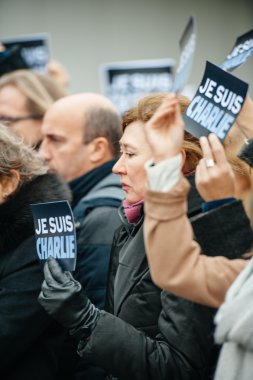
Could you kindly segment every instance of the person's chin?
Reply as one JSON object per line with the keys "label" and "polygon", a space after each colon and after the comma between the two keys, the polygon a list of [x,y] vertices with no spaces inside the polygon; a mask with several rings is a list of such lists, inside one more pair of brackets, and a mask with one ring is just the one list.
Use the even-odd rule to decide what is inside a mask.
{"label": "person's chin", "polygon": [[125,198],[128,202],[130,204],[134,204],[138,202],[139,201],[134,198],[130,196],[132,195],[129,196],[129,194],[126,194],[126,198]]}

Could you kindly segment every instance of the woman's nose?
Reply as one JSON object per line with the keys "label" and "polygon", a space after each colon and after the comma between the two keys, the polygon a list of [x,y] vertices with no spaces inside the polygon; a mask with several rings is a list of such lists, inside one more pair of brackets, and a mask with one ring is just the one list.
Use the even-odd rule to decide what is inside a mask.
{"label": "woman's nose", "polygon": [[119,174],[117,175],[123,174],[127,173],[126,172],[125,166],[123,160],[122,155],[117,161],[113,167],[112,170],[114,174]]}

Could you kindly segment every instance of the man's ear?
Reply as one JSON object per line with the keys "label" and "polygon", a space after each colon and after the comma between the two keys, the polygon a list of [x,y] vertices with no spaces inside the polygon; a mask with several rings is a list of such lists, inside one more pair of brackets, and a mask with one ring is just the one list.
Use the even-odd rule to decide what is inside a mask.
{"label": "man's ear", "polygon": [[2,182],[3,190],[3,191],[6,195],[6,197],[7,197],[13,193],[15,192],[18,187],[20,180],[20,176],[19,172],[15,169],[11,169],[9,175],[4,177]]}
{"label": "man's ear", "polygon": [[107,161],[111,159],[112,159],[112,154],[111,154],[108,140],[104,137],[97,137],[91,142],[92,146],[91,152],[90,155],[90,160],[93,164]]}

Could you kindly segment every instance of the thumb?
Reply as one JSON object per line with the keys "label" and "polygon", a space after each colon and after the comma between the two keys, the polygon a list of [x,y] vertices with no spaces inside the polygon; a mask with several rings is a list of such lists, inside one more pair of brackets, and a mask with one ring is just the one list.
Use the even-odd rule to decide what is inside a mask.
{"label": "thumb", "polygon": [[69,281],[69,277],[63,271],[59,264],[54,258],[50,256],[47,260],[44,267],[44,273],[45,279],[47,283],[49,286],[55,284],[55,283],[62,284],[67,283],[65,282]]}

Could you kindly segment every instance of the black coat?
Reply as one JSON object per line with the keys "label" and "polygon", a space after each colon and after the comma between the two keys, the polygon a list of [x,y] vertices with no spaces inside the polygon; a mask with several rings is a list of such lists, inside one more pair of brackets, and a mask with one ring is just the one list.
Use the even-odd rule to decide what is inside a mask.
{"label": "black coat", "polygon": [[[95,328],[87,342],[79,344],[79,352],[87,360],[106,369],[110,373],[121,380],[190,380],[207,379],[212,370],[218,353],[213,343],[213,309],[192,303],[175,296],[156,287],[152,281],[146,257],[143,236],[143,219],[134,227],[125,221],[116,234],[114,240],[111,258],[110,273],[107,298],[107,312],[102,313]],[[195,213],[201,201],[194,192],[191,211]]]}
{"label": "black coat", "polygon": [[39,304],[37,299],[44,276],[39,264],[36,251],[34,236],[34,226],[30,207],[30,203],[35,203],[66,199],[71,197],[68,189],[54,174],[47,174],[39,177],[24,185],[4,203],[0,205],[0,340],[0,379],[5,380],[21,380],[44,379],[48,380],[55,379],[58,351],[63,338],[63,329],[49,317]]}

